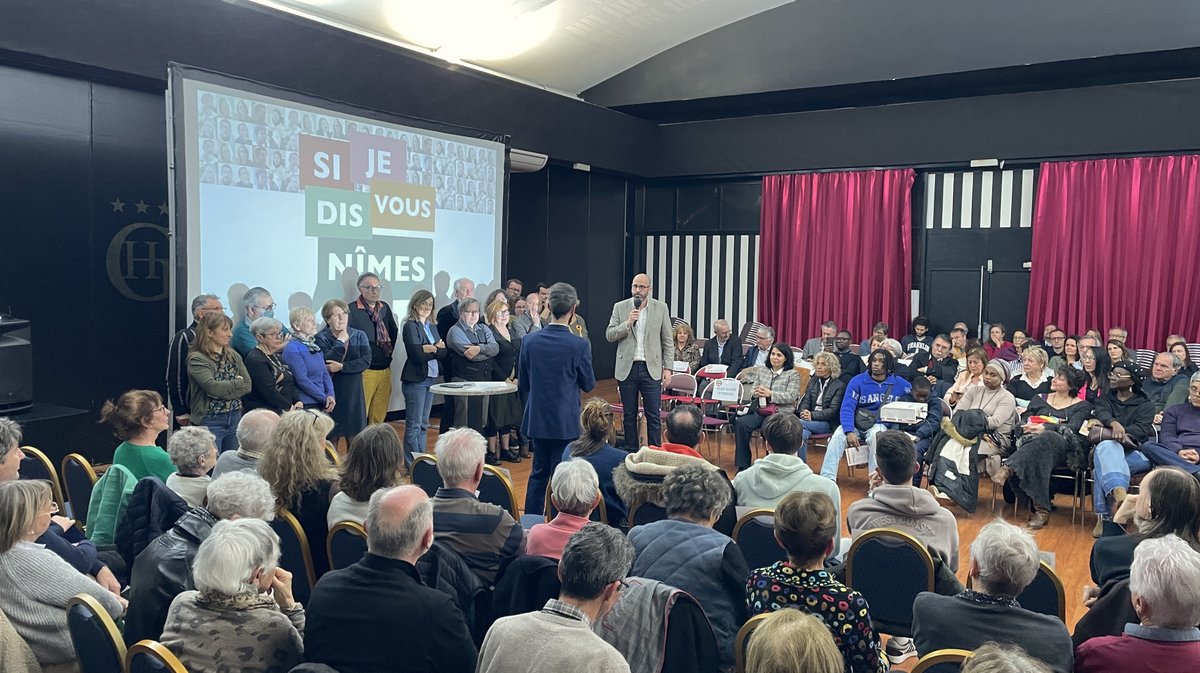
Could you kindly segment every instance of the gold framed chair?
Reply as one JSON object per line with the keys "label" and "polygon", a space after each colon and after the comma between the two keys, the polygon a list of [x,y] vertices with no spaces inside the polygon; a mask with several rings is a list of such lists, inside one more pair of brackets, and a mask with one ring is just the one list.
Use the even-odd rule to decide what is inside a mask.
{"label": "gold framed chair", "polygon": [[763,622],[768,617],[770,613],[763,613],[750,618],[739,630],[735,639],[735,669],[736,673],[745,673],[746,657],[750,638],[752,634]]}

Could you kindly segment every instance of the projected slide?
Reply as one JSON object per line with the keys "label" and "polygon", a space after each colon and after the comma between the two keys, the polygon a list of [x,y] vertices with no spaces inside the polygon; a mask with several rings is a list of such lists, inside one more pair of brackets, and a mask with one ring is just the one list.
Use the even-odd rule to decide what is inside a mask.
{"label": "projected slide", "polygon": [[[431,124],[435,129],[392,123],[353,114],[361,111],[294,94],[184,67],[185,74],[172,79],[174,153],[177,208],[176,232],[187,244],[177,249],[177,282],[176,302],[182,305],[201,292],[220,296],[235,320],[241,319],[238,303],[247,287],[262,286],[270,290],[277,305],[276,317],[286,323],[289,310],[301,305],[319,310],[331,297],[351,301],[358,296],[355,279],[366,270],[379,274],[383,287],[382,299],[391,305],[399,322],[405,318],[409,296],[419,287],[433,291],[439,307],[450,301],[452,280],[467,276],[482,290],[500,287],[505,145],[502,135]],[[403,406],[398,378],[404,349],[397,349],[392,409]]]}

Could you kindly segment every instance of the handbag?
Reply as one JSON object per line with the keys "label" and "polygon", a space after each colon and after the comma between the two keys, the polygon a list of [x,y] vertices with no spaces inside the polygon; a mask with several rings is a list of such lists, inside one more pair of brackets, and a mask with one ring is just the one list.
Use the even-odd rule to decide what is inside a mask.
{"label": "handbag", "polygon": [[[878,423],[878,413],[860,408],[856,408],[854,416],[854,426],[857,431],[865,433]],[[882,397],[889,397],[892,386],[890,383]],[[881,407],[883,403],[881,397]]]}
{"label": "handbag", "polygon": [[[1099,444],[1102,441],[1111,441],[1115,440],[1113,430],[1098,423],[1091,427],[1088,433],[1088,441],[1093,445]],[[1138,449],[1138,444],[1127,433],[1120,442],[1124,448],[1130,450]]]}

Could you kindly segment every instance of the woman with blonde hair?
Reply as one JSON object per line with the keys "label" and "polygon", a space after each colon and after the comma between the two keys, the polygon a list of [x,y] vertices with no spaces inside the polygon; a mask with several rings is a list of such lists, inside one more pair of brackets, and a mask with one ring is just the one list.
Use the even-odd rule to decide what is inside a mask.
{"label": "woman with blonde hair", "polygon": [[189,415],[192,423],[207,427],[213,434],[219,451],[237,450],[236,430],[242,414],[241,398],[252,390],[252,383],[242,358],[230,345],[232,338],[232,320],[223,313],[210,313],[203,316],[196,327],[196,337],[191,346],[187,359],[190,401]]}
{"label": "woman with blonde hair", "polygon": [[596,471],[599,478],[600,489],[605,501],[606,512],[609,522],[614,524],[624,521],[627,513],[626,505],[619,495],[614,482],[613,473],[617,466],[623,464],[627,453],[611,445],[613,422],[613,416],[610,404],[602,398],[592,397],[583,404],[580,416],[581,437],[567,446],[562,457],[563,461],[580,458],[591,464]]}
{"label": "woman with blonde hair", "polygon": [[813,356],[814,370],[805,392],[798,405],[796,412],[803,427],[803,442],[796,454],[802,459],[807,459],[807,443],[812,434],[831,434],[838,421],[846,386],[840,379],[841,371],[840,361],[834,353],[822,351]]}
{"label": "woman with blonde hair", "polygon": [[1040,347],[1034,346],[1028,348],[1021,353],[1022,372],[1008,382],[1007,387],[1017,401],[1017,405],[1022,409],[1027,408],[1032,400],[1039,396],[1050,393],[1050,382],[1053,375],[1053,370],[1047,370],[1048,358],[1046,351]]}
{"label": "woman with blonde hair", "polygon": [[53,552],[34,542],[48,529],[53,515],[57,512],[49,482],[40,480],[19,480],[0,483],[0,609],[32,650],[45,672],[78,671],[78,659],[68,630],[66,608],[71,598],[81,593],[91,596],[114,618],[121,617],[127,604],[125,600],[107,590],[89,577],[81,573]]}
{"label": "woman with blonde hair", "polygon": [[845,663],[828,629],[819,618],[796,609],[785,608],[769,614],[754,632],[748,648],[746,668],[747,673],[841,673],[845,668]]}
{"label": "woman with blonde hair", "polygon": [[284,345],[280,357],[293,373],[297,392],[305,408],[319,409],[327,413],[331,412],[337,404],[331,376],[325,365],[324,357],[320,346],[315,339],[317,333],[316,318],[312,308],[301,306],[290,310],[289,321],[293,338]]}
{"label": "woman with blonde hair", "polygon": [[[332,499],[338,490],[338,473],[325,456],[326,437],[335,424],[327,414],[311,410],[292,410],[283,414],[266,445],[258,465],[258,472],[271,486],[279,507],[290,511],[298,520],[313,548],[322,549],[328,533],[327,514]],[[326,554],[314,553],[312,557],[314,570],[318,577],[329,569]]]}
{"label": "woman with blonde hair", "polygon": [[177,470],[167,452],[156,444],[158,435],[170,428],[171,416],[159,393],[148,390],[131,390],[124,393],[115,400],[107,400],[101,408],[100,422],[109,426],[116,437],[124,441],[114,451],[113,464],[121,465],[131,471],[137,480],[152,475],[164,481]]}
{"label": "woman with blonde hair", "polygon": [[[516,383],[516,369],[521,340],[510,325],[510,311],[506,297],[502,295],[486,307],[486,320],[499,351],[492,360],[491,380]],[[509,447],[511,432],[521,425],[523,410],[518,395],[514,393],[492,396],[489,400],[488,418],[484,434],[488,441],[488,453],[511,462],[520,462],[522,457],[528,457],[528,452],[524,456]]]}

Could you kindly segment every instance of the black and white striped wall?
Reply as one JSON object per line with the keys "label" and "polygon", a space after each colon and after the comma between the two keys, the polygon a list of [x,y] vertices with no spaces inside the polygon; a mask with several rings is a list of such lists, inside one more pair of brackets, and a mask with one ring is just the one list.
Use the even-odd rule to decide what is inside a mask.
{"label": "black and white striped wall", "polygon": [[928,173],[924,176],[925,217],[924,225],[926,229],[1019,228],[1031,228],[1035,195],[1036,168]]}
{"label": "black and white striped wall", "polygon": [[698,337],[706,338],[711,336],[713,321],[719,318],[727,319],[736,335],[745,323],[755,319],[755,302],[758,268],[759,236],[755,234],[710,235],[685,234],[681,235],[647,235],[640,242],[645,271],[651,280],[653,296],[667,304],[673,317],[681,318],[690,324]]}

